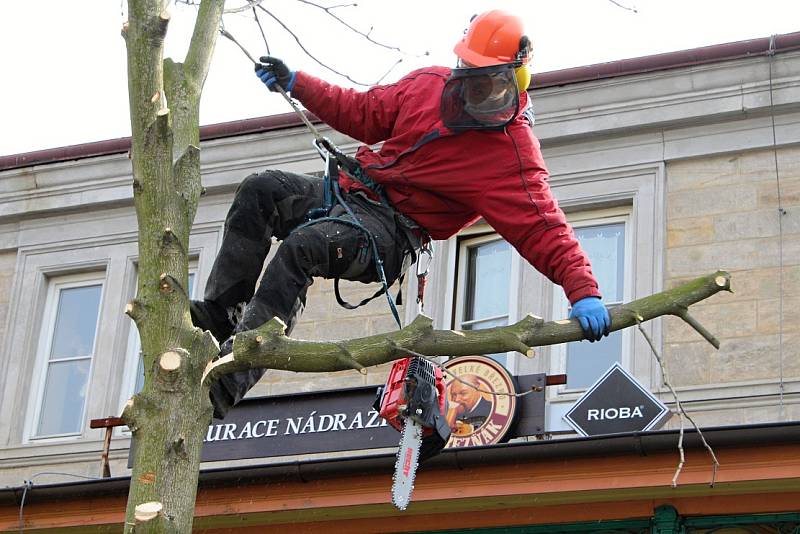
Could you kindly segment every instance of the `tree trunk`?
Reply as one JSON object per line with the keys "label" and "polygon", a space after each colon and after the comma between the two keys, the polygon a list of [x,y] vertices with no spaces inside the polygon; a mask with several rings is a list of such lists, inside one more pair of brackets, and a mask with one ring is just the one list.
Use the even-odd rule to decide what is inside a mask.
{"label": "tree trunk", "polygon": [[[188,250],[190,230],[201,192],[199,157],[199,100],[210,63],[225,0],[202,0],[190,47],[183,64],[163,59],[163,43],[169,21],[165,0],[129,0],[129,19],[122,31],[127,43],[129,94],[132,140],[133,192],[139,227],[139,265],[137,295],[125,311],[135,322],[140,333],[145,371],[144,389],[129,401],[122,415],[136,441],[124,532],[191,532],[203,438],[212,413],[208,392],[210,383],[223,373],[255,367],[323,372],[376,365],[415,352],[431,355],[477,354],[516,350],[532,356],[533,347],[582,339],[577,321],[546,322],[531,316],[511,326],[471,332],[433,331],[431,321],[423,315],[402,331],[334,343],[312,343],[288,339],[278,319],[236,337],[233,354],[212,363],[219,347],[211,335],[191,325],[188,295]],[[666,314],[680,315],[713,344],[717,341],[687,314],[688,306],[729,287],[729,276],[721,271],[672,290],[612,309],[614,330]]]}
{"label": "tree trunk", "polygon": [[212,412],[207,389],[201,383],[203,369],[219,350],[213,338],[192,326],[188,306],[188,250],[190,230],[201,190],[199,160],[199,100],[214,47],[224,0],[204,0],[200,7],[190,50],[183,64],[163,60],[163,43],[169,21],[164,0],[129,0],[129,21],[122,27],[127,46],[134,199],[139,227],[138,294],[127,310],[140,332],[146,378],[143,390],[128,402],[123,415],[136,441],[124,532],[191,532],[202,442]]}

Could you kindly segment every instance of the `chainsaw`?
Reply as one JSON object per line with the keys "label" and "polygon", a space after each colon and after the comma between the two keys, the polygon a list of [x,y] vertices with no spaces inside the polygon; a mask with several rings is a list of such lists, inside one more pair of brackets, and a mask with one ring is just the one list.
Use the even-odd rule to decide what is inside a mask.
{"label": "chainsaw", "polygon": [[399,510],[405,510],[411,499],[416,471],[419,463],[439,453],[444,447],[450,436],[450,429],[446,421],[447,401],[442,373],[441,369],[426,359],[419,357],[410,357],[395,361],[384,387],[379,388],[376,409],[382,418],[386,419],[389,425],[402,433],[396,461],[392,489],[392,502]]}

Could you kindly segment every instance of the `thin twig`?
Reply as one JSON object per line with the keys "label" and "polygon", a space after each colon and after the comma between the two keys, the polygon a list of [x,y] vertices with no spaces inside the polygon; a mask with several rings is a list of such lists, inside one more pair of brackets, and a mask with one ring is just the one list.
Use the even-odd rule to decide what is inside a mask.
{"label": "thin twig", "polygon": [[258,26],[263,39],[265,44],[267,55],[271,55],[270,48],[264,31],[258,16],[255,6],[252,9],[255,20]]}
{"label": "thin twig", "polygon": [[697,432],[703,444],[708,451],[713,461],[711,482],[709,487],[713,487],[715,483],[717,471],[720,464],[713,450],[706,440],[702,432],[698,426],[685,410],[680,401],[676,391],[669,381],[666,367],[663,360],[650,337],[644,329],[641,322],[637,322],[637,327],[649,345],[661,369],[662,377],[664,385],[668,387],[674,398],[680,421],[680,427],[678,445],[680,456],[680,460],[672,480],[672,488],[677,487],[677,480],[685,464],[685,455],[683,445],[684,431],[685,423],[684,418],[689,420]]}
{"label": "thin twig", "polygon": [[346,74],[343,73],[336,70],[324,63],[309,52],[302,43],[296,34],[291,29],[272,13],[261,5],[257,5],[257,7],[266,13],[285,29],[295,40],[300,48],[313,60],[321,66],[334,73],[348,80],[357,85],[368,87],[375,84],[363,83],[355,80]]}
{"label": "thin twig", "polygon": [[520,393],[516,393],[494,392],[489,390],[485,390],[474,385],[462,379],[431,357],[408,349],[406,348],[397,346],[397,349],[406,352],[412,356],[423,358],[439,368],[455,380],[479,392],[494,396],[499,396],[516,397],[518,398],[539,391],[533,388],[527,391]]}
{"label": "thin twig", "polygon": [[614,0],[610,0],[608,1],[620,8],[626,10],[631,11],[634,13],[638,13],[638,12],[634,5],[634,7],[630,7],[623,5],[620,3]]}
{"label": "thin twig", "polygon": [[[355,4],[341,4],[328,7],[323,6],[308,0],[296,0],[299,2],[315,7],[324,11],[328,15],[341,24],[355,33],[363,37],[375,45],[385,48],[389,50],[396,51],[404,55],[413,56],[398,47],[391,46],[377,41],[370,36],[373,30],[372,26],[368,32],[362,32],[332,12],[333,9],[337,8],[358,6]],[[422,55],[428,55],[427,51],[426,53]],[[413,57],[422,57],[418,55]]]}
{"label": "thin twig", "polygon": [[227,9],[223,11],[223,14],[241,13],[255,7],[259,5],[263,0],[247,0],[245,5],[240,7]]}
{"label": "thin twig", "polygon": [[403,60],[404,59],[400,58],[376,81],[374,85],[380,84],[395,68],[396,66],[400,64]]}

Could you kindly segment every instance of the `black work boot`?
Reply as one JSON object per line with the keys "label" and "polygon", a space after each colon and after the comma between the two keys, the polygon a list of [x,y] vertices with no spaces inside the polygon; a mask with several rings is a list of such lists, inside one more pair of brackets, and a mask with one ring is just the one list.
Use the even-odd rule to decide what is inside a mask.
{"label": "black work boot", "polygon": [[[221,376],[211,387],[210,392],[211,401],[214,407],[214,419],[223,419],[231,408],[244,398],[248,391],[258,382],[265,372],[265,369],[251,369],[235,372]],[[275,315],[267,305],[257,299],[252,299],[246,307],[239,322],[229,337],[221,343],[217,359],[224,357],[233,351],[233,341],[236,334],[259,326]],[[305,292],[303,291],[296,299],[291,313],[287,319],[287,334],[290,333],[298,312],[305,302]]]}
{"label": "black work boot", "polygon": [[[235,398],[236,384],[236,378],[241,378],[241,372],[228,375],[224,375],[216,382],[212,384],[209,392],[211,401],[214,408],[213,417],[216,419],[223,419],[232,406],[239,400]],[[221,358],[233,352],[233,335],[220,344],[220,350],[216,359]]]}
{"label": "black work boot", "polygon": [[236,322],[235,314],[233,309],[228,310],[213,301],[206,300],[202,301],[191,300],[190,303],[190,311],[193,324],[201,329],[210,331],[213,336],[221,343],[226,340],[232,335]]}

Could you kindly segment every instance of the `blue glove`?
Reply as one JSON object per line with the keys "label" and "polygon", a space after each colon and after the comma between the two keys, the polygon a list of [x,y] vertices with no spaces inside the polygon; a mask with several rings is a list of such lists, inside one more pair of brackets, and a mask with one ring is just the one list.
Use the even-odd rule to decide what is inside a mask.
{"label": "blue glove", "polygon": [[271,92],[278,92],[278,85],[287,92],[291,91],[294,85],[296,77],[296,72],[290,70],[286,64],[280,59],[269,56],[264,56],[260,58],[260,63],[255,64],[255,70],[256,74]]}
{"label": "blue glove", "polygon": [[598,297],[586,297],[574,303],[569,318],[578,320],[584,333],[584,336],[592,342],[601,340],[605,336],[609,334],[611,326],[611,320],[607,309]]}

